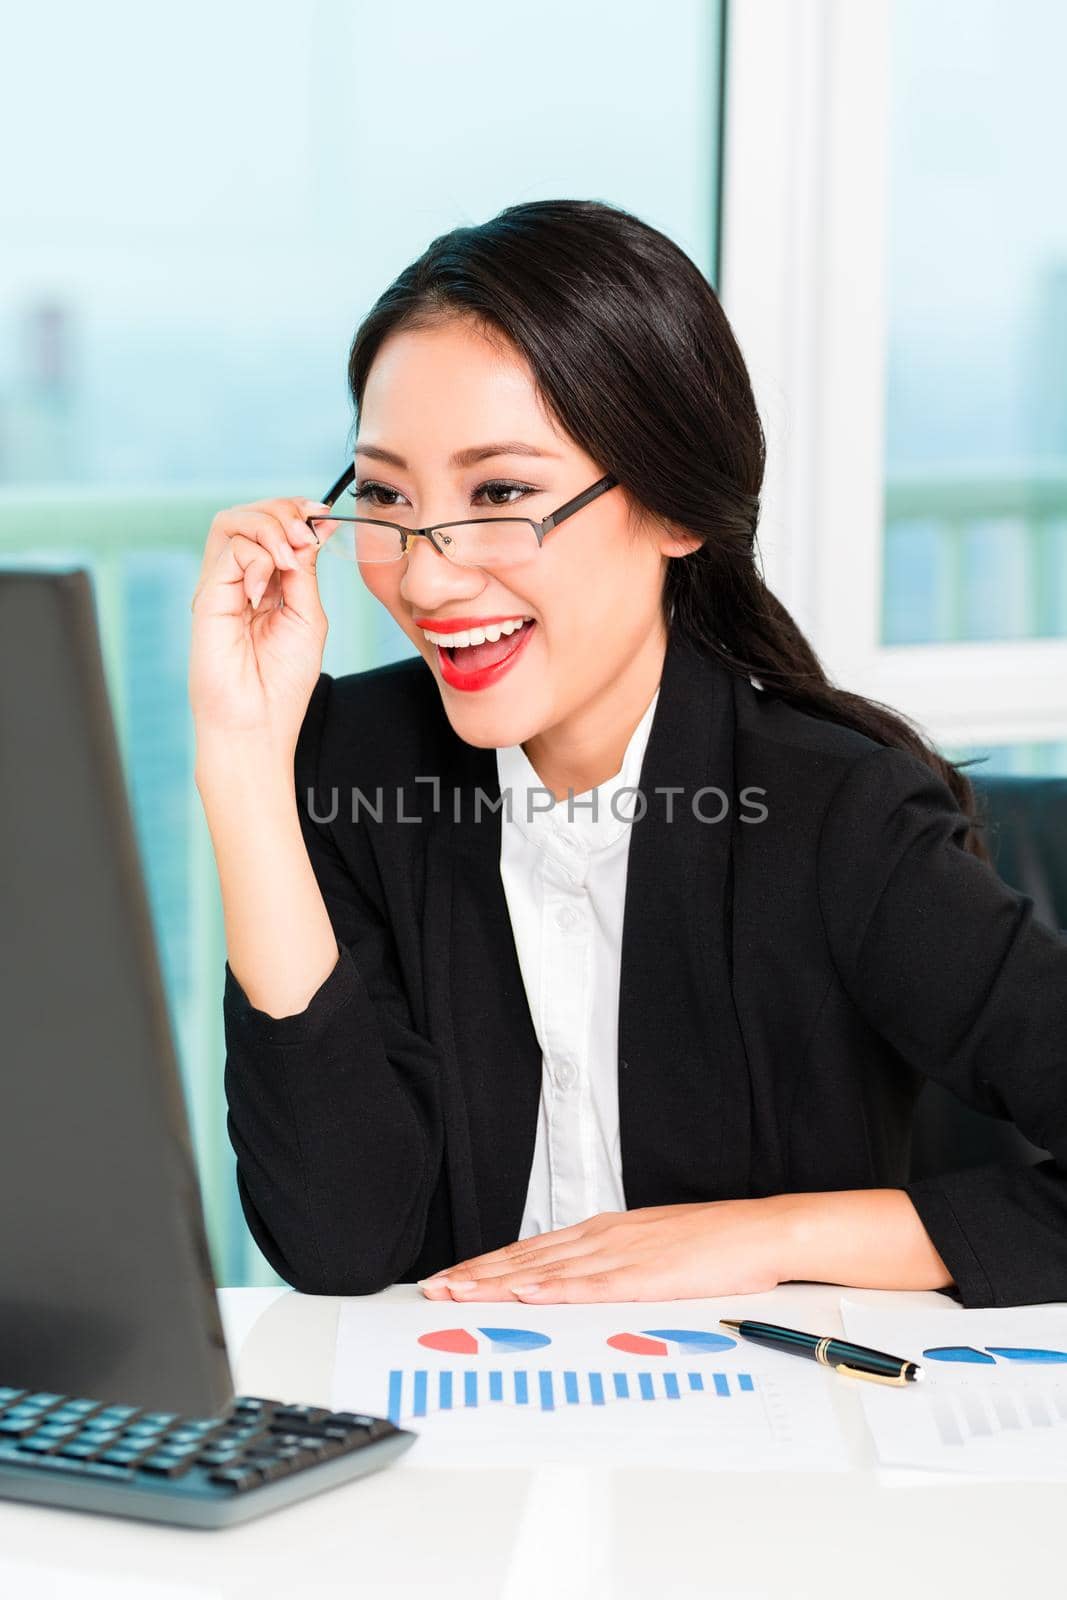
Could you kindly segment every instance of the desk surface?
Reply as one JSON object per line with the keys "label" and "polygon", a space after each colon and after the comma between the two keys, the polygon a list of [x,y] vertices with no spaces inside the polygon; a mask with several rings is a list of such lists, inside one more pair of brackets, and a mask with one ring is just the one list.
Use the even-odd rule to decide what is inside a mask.
{"label": "desk surface", "polygon": [[[827,1374],[853,1464],[849,1473],[721,1473],[560,1466],[534,1470],[384,1471],[248,1525],[223,1532],[180,1530],[0,1501],[0,1594],[36,1600],[212,1600],[240,1596],[463,1596],[465,1600],[642,1600],[667,1596],[791,1600],[959,1595],[979,1597],[1044,1590],[1061,1565],[1062,1483],[888,1483],[878,1468],[854,1384]],[[329,1406],[339,1300],[250,1288],[220,1292],[238,1391]],[[767,1294],[732,1298],[722,1312],[840,1333],[836,1286],[788,1283]],[[943,1295],[848,1290],[850,1298],[891,1307],[953,1308]],[[414,1286],[396,1286],[386,1296],[419,1296]]]}

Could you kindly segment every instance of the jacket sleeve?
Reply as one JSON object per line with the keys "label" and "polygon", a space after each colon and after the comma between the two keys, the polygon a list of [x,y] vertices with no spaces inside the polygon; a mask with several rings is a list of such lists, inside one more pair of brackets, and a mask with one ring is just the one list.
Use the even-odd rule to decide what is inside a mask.
{"label": "jacket sleeve", "polygon": [[237,1158],[237,1183],[243,1211],[253,1237],[274,1269],[298,1290],[320,1294],[371,1294],[401,1278],[420,1251],[442,1157],[438,1059],[434,1048],[413,1026],[372,852],[358,825],[347,824],[346,844],[355,875],[332,837],[331,816],[333,779],[319,767],[323,728],[328,716],[332,677],[320,675],[301,730],[294,765],[297,804],[304,840],[338,943],[338,962],[302,1012],[277,1018],[252,1006],[226,961],[223,1008],[226,1054],[227,1130]]}
{"label": "jacket sleeve", "polygon": [[988,865],[961,848],[967,824],[946,783],[921,761],[905,751],[881,748],[858,759],[845,774],[824,817],[818,852],[819,899],[830,949],[844,988],[869,1022],[907,1062],[981,1111],[1007,1118],[1048,1157],[1028,1166],[997,1162],[917,1179],[903,1185],[967,1308],[1067,1301],[1067,941],[1033,918],[1034,900],[1009,888]]}

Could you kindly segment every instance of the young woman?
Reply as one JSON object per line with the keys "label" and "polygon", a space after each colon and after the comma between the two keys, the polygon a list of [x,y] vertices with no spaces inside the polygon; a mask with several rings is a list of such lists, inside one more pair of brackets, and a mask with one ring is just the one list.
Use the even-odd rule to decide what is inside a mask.
{"label": "young woman", "polygon": [[[275,499],[219,512],[209,533],[194,609],[190,691],[197,733],[197,781],[216,853],[225,917],[228,1123],[246,1221],[269,1262],[299,1290],[353,1295],[416,1279],[430,1298],[540,1302],[663,1299],[757,1292],[790,1278],[899,1289],[951,1288],[967,1306],[1067,1300],[1067,948],[989,866],[968,781],[897,714],[828,682],[812,649],[760,576],[754,548],[765,444],[742,357],[714,292],[682,250],[629,213],[593,202],[526,203],[437,239],[386,291],[357,331],[348,368],[358,427],[353,491],[339,500]],[[1031,1168],[996,1164],[908,1181],[909,1119],[927,1075],[982,1110],[1011,1118],[1049,1157]],[[320,671],[327,628],[315,568],[327,540],[347,540],[363,580],[412,641],[414,659],[337,679]]]}

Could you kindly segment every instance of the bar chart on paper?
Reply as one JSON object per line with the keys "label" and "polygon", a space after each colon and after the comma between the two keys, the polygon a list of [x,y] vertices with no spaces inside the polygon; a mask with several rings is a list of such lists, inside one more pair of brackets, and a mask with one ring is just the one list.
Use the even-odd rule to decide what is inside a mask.
{"label": "bar chart on paper", "polygon": [[[392,1368],[389,1373],[388,1416],[395,1423],[426,1417],[431,1411],[492,1405],[532,1406],[546,1413],[564,1407],[585,1405],[599,1407],[626,1402],[677,1401],[692,1394],[723,1399],[756,1395],[757,1385],[750,1372],[646,1371],[511,1368],[507,1370]],[[773,1416],[778,1411],[773,1399],[768,1402]]]}
{"label": "bar chart on paper", "polygon": [[399,1300],[370,1307],[356,1300],[341,1307],[333,1403],[375,1412],[419,1433],[418,1457],[421,1464],[529,1464],[534,1461],[598,1459],[624,1464],[695,1462],[714,1467],[847,1465],[822,1373],[774,1352],[766,1354],[708,1327],[648,1326],[620,1330],[617,1307],[523,1308],[523,1326],[426,1324],[439,1308]]}
{"label": "bar chart on paper", "polygon": [[1067,1316],[1061,1308],[1040,1306],[917,1313],[882,1313],[869,1306],[842,1300],[842,1317],[849,1336],[864,1343],[910,1355],[923,1367],[924,1382],[892,1407],[888,1393],[863,1393],[865,1413],[883,1463],[1000,1478],[1046,1478],[1067,1481]]}

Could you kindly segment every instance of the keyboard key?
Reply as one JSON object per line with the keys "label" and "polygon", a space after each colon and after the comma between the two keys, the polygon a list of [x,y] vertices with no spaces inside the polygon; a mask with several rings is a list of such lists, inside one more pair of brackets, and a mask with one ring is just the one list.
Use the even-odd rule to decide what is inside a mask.
{"label": "keyboard key", "polygon": [[287,1445],[296,1444],[302,1449],[309,1452],[315,1459],[326,1459],[331,1455],[339,1453],[339,1446],[337,1441],[332,1441],[313,1434],[303,1435],[281,1435],[281,1442]]}
{"label": "keyboard key", "polygon": [[120,1447],[116,1446],[101,1453],[99,1459],[106,1464],[118,1467],[131,1466],[140,1460],[142,1456],[148,1453],[145,1449]]}
{"label": "keyboard key", "polygon": [[220,1469],[210,1475],[210,1481],[224,1485],[238,1491],[249,1488],[263,1481],[263,1477],[258,1469],[250,1467],[232,1467]]}
{"label": "keyboard key", "polygon": [[143,1424],[155,1426],[162,1429],[166,1428],[179,1421],[179,1417],[177,1413],[147,1412],[139,1419]]}
{"label": "keyboard key", "polygon": [[242,1467],[255,1467],[259,1472],[264,1482],[272,1482],[294,1471],[292,1462],[286,1459],[280,1459],[276,1457],[269,1460],[258,1459],[253,1462],[243,1463]]}
{"label": "keyboard key", "polygon": [[21,1439],[19,1442],[21,1450],[36,1454],[46,1454],[54,1450],[60,1442],[57,1438],[35,1434],[30,1437]]}
{"label": "keyboard key", "polygon": [[19,1437],[33,1432],[38,1426],[38,1418],[34,1416],[9,1416],[0,1419],[0,1437]]}
{"label": "keyboard key", "polygon": [[34,1392],[27,1397],[23,1403],[28,1406],[32,1406],[40,1410],[49,1409],[59,1405],[66,1397],[61,1395],[44,1392]]}
{"label": "keyboard key", "polygon": [[84,1474],[93,1464],[56,1455],[46,1455],[40,1454],[32,1457],[32,1471],[35,1475],[38,1471],[57,1471],[72,1474]]}
{"label": "keyboard key", "polygon": [[117,1427],[104,1428],[94,1426],[90,1424],[82,1429],[78,1437],[81,1442],[94,1442],[103,1447],[112,1443],[120,1437],[121,1429]]}
{"label": "keyboard key", "polygon": [[191,1458],[179,1458],[163,1455],[150,1455],[141,1461],[138,1470],[170,1478],[175,1478],[190,1470],[193,1463]]}
{"label": "keyboard key", "polygon": [[296,1445],[283,1445],[278,1448],[276,1452],[277,1459],[291,1462],[297,1465],[311,1462],[317,1459],[315,1453],[303,1449]]}
{"label": "keyboard key", "polygon": [[199,1464],[206,1466],[217,1466],[229,1464],[239,1459],[240,1451],[238,1447],[223,1449],[211,1446],[202,1450],[197,1458]]}
{"label": "keyboard key", "polygon": [[108,1405],[98,1413],[97,1420],[107,1419],[121,1424],[130,1422],[139,1415],[140,1408],[131,1406],[117,1405]]}
{"label": "keyboard key", "polygon": [[43,1425],[48,1426],[80,1426],[83,1419],[78,1413],[72,1411],[66,1407],[62,1407],[49,1413]]}
{"label": "keyboard key", "polygon": [[13,1405],[17,1401],[21,1399],[27,1392],[26,1390],[7,1387],[0,1387],[0,1409]]}
{"label": "keyboard key", "polygon": [[76,1423],[56,1427],[44,1426],[37,1429],[34,1437],[41,1440],[46,1440],[56,1445],[73,1439],[79,1431]]}
{"label": "keyboard key", "polygon": [[48,1419],[50,1423],[60,1419],[84,1422],[91,1413],[100,1409],[100,1402],[88,1400],[86,1401],[68,1401],[50,1413]]}
{"label": "keyboard key", "polygon": [[319,1407],[288,1405],[278,1408],[274,1413],[274,1422],[300,1422],[309,1424],[321,1422],[332,1415],[331,1411]]}
{"label": "keyboard key", "polygon": [[76,1459],[89,1460],[98,1454],[100,1446],[73,1440],[61,1445],[57,1453],[62,1456]]}
{"label": "keyboard key", "polygon": [[271,1424],[270,1434],[274,1434],[275,1428],[291,1436],[325,1438],[327,1434],[327,1423],[314,1423],[298,1418],[289,1418]]}

